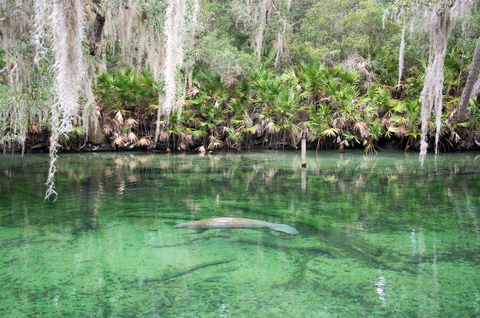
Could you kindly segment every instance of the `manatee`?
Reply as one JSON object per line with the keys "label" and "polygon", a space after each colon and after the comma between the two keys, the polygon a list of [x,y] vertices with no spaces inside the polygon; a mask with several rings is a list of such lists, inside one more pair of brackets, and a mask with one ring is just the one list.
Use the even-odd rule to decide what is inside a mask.
{"label": "manatee", "polygon": [[173,227],[176,228],[186,228],[200,230],[214,229],[225,228],[263,228],[270,229],[294,235],[299,233],[295,228],[288,225],[282,224],[275,224],[263,221],[250,219],[241,218],[225,217],[220,218],[216,218],[206,219],[190,222],[179,224]]}

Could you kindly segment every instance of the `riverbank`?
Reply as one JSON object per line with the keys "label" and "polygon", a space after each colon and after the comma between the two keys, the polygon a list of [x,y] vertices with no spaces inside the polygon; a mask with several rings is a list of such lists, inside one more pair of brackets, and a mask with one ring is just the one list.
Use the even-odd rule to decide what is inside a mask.
{"label": "riverbank", "polygon": [[[95,152],[126,152],[144,150],[163,152],[196,152],[222,150],[234,150],[234,151],[267,149],[272,150],[296,150],[300,148],[299,144],[291,144],[283,142],[273,142],[260,138],[251,138],[251,142],[237,147],[232,147],[227,140],[218,139],[213,146],[197,141],[174,143],[176,142],[166,140],[155,144],[151,142],[147,144],[129,143],[125,143],[119,147],[115,142],[93,143],[89,141],[83,141],[82,145],[78,141],[74,144],[69,145],[63,144],[58,148],[58,153]],[[408,151],[420,151],[420,144],[419,140],[409,141],[404,138],[381,139],[372,145],[356,143],[351,143],[347,147],[341,144],[336,143],[334,139],[330,138],[320,142],[316,141],[312,142],[307,141],[307,149],[320,151],[325,150],[331,150],[348,151],[348,149],[364,149],[372,152],[390,149],[396,149]],[[439,148],[440,152],[480,150],[480,143],[477,141],[454,143],[449,140],[441,140]],[[28,143],[28,140],[34,140],[29,136],[25,144],[24,153],[49,153],[49,148],[48,139],[34,145]],[[19,145],[15,145],[13,152],[21,153],[23,148]],[[434,139],[429,142],[429,151],[434,151]],[[4,153],[12,152],[12,149],[4,149]]]}

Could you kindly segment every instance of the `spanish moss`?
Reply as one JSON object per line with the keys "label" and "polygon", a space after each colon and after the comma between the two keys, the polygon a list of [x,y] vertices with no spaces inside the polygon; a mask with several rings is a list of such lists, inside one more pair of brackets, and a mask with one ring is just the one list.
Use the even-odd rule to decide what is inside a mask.
{"label": "spanish moss", "polygon": [[52,106],[52,134],[50,138],[50,165],[47,184],[46,200],[53,194],[56,194],[54,182],[55,167],[54,166],[57,155],[58,143],[58,139],[60,135],[68,133],[72,130],[72,122],[78,111],[79,107],[78,99],[84,74],[84,69],[81,45],[83,37],[83,14],[81,2],[78,0],[60,0],[53,3],[52,18],[53,48],[55,56],[55,61],[54,65],[55,73],[55,87],[57,94],[58,102]]}

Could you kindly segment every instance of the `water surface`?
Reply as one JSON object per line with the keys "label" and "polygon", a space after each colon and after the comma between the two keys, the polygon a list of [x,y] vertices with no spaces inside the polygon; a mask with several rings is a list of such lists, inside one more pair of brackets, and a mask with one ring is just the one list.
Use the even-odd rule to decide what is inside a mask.
{"label": "water surface", "polygon": [[[307,152],[307,171],[302,171],[299,152],[262,151],[258,152],[220,153],[208,156],[135,153],[83,154],[62,154],[57,162],[56,189],[59,195],[57,200],[44,201],[48,155],[0,156],[0,317],[302,317],[480,317],[480,227],[479,222],[480,152],[441,154],[437,160],[429,156],[421,169],[416,153],[389,151],[366,157],[363,152]],[[192,220],[225,216],[248,218],[294,226],[301,234],[295,235],[259,229],[228,229],[199,232],[187,229],[173,229],[174,225]]]}

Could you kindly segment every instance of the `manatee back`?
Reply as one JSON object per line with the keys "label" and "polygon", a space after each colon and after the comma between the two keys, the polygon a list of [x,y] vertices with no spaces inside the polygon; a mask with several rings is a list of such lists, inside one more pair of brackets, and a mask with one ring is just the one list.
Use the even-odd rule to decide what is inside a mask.
{"label": "manatee back", "polygon": [[271,229],[278,231],[283,232],[294,235],[299,234],[298,230],[291,226],[283,224],[273,224],[271,227]]}

